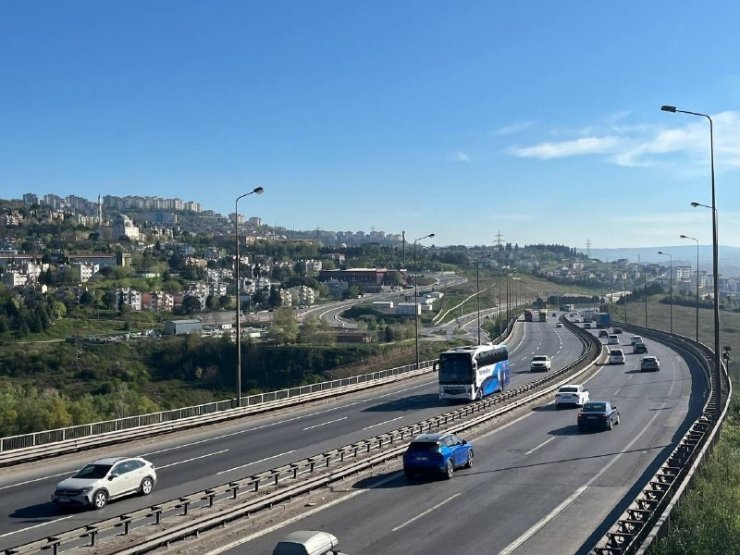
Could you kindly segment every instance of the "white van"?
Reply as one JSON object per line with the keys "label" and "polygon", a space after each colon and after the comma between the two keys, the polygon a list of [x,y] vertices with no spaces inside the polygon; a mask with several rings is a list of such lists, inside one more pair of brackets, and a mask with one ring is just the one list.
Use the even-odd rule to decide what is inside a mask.
{"label": "white van", "polygon": [[332,534],[321,531],[297,531],[289,534],[278,543],[273,550],[272,555],[346,555],[339,552],[338,539]]}

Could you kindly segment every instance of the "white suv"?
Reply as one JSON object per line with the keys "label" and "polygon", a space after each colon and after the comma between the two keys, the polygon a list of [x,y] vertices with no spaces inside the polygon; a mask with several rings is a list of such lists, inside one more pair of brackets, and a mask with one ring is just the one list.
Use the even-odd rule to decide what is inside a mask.
{"label": "white suv", "polygon": [[644,343],[644,342],[641,336],[632,336],[630,340],[630,344],[633,346],[636,344],[640,343]]}
{"label": "white suv", "polygon": [[549,356],[545,355],[535,355],[532,359],[530,371],[534,372],[537,371],[549,371],[551,368],[551,360]]}
{"label": "white suv", "polygon": [[609,352],[608,364],[625,364],[626,360],[624,351],[621,349],[611,349]]}
{"label": "white suv", "polygon": [[97,460],[87,465],[72,476],[58,483],[52,496],[52,502],[59,505],[68,506],[90,506],[96,509],[102,509],[109,500],[127,495],[138,493],[142,495],[150,494],[157,480],[155,469],[152,463],[141,458],[114,457]]}
{"label": "white suv", "polygon": [[555,395],[555,408],[559,409],[563,406],[575,405],[576,406],[582,406],[589,401],[590,397],[588,390],[581,384],[568,384],[560,387],[560,388]]}

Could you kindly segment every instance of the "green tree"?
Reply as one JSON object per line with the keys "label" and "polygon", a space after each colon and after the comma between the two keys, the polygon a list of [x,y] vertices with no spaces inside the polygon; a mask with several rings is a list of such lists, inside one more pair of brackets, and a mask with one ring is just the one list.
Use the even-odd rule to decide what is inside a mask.
{"label": "green tree", "polygon": [[281,344],[291,344],[296,342],[299,330],[297,320],[295,316],[295,311],[291,308],[280,308],[274,311],[272,323],[269,330],[271,336],[276,343]]}

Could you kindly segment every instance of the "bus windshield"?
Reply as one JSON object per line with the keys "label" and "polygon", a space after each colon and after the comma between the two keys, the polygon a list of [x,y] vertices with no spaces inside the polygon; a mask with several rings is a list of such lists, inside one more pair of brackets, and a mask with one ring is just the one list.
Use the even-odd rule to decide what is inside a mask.
{"label": "bus windshield", "polygon": [[469,354],[459,353],[443,353],[440,358],[439,373],[439,384],[470,384],[475,381],[475,377],[471,363],[471,358]]}

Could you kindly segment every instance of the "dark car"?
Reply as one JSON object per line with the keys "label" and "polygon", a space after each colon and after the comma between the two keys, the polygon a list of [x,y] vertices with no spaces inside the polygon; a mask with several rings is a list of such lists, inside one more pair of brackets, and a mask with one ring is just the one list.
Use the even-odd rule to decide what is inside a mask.
{"label": "dark car", "polygon": [[600,329],[598,336],[599,338],[608,337],[609,335],[608,331],[603,329],[601,331]]}
{"label": "dark car", "polygon": [[622,334],[623,332],[622,328],[618,327],[615,327],[613,331],[614,334]]}
{"label": "dark car", "polygon": [[633,347],[633,354],[645,354],[649,352],[645,343],[635,343]]}
{"label": "dark car", "polygon": [[409,479],[418,474],[432,474],[441,475],[447,479],[451,478],[456,468],[472,468],[474,455],[472,443],[460,438],[454,434],[440,433],[432,433],[430,434],[421,434],[412,440],[403,456],[403,466],[405,475]]}
{"label": "dark car", "polygon": [[611,430],[614,425],[620,424],[620,417],[617,408],[608,402],[602,401],[593,401],[585,404],[579,413],[577,418],[578,428],[581,432],[589,430]]}

